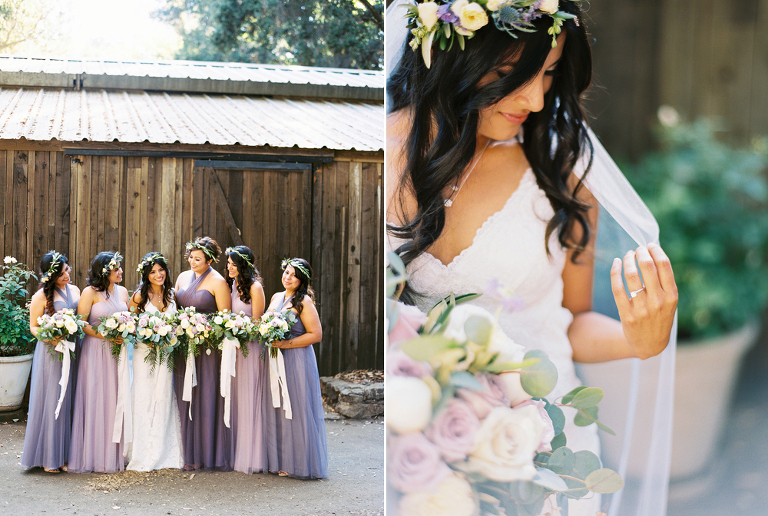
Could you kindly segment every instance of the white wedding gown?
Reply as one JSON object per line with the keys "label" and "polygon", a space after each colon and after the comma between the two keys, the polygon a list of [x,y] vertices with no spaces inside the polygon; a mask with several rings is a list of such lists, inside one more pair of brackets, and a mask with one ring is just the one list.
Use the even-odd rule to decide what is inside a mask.
{"label": "white wedding gown", "polygon": [[[416,305],[425,313],[441,299],[451,294],[483,293],[494,280],[525,301],[525,308],[515,312],[501,311],[499,323],[504,332],[517,343],[529,349],[542,349],[558,369],[558,384],[547,398],[552,401],[582,384],[576,375],[567,331],[573,315],[562,306],[563,294],[562,273],[567,254],[553,234],[549,244],[550,257],[546,254],[545,241],[546,225],[554,212],[545,194],[538,186],[532,170],[527,169],[518,188],[507,201],[502,209],[487,219],[477,232],[471,245],[446,265],[428,253],[421,254],[407,268],[409,283],[421,296]],[[567,446],[575,451],[589,450],[600,456],[600,445],[596,426],[578,427],[573,424],[574,409],[565,408]],[[600,496],[590,493],[586,498],[569,501],[568,516],[594,516],[600,508]],[[470,302],[495,314],[499,306],[499,299],[484,295]],[[395,250],[402,242],[388,235],[389,250]]]}
{"label": "white wedding gown", "polygon": [[[173,374],[166,364],[156,364],[151,373],[152,365],[144,360],[149,348],[145,344],[136,343],[133,358],[132,406],[133,416],[133,441],[128,454],[129,463],[126,470],[147,471],[168,468],[181,468],[183,464],[181,450],[181,434],[178,408],[173,388]],[[148,313],[159,313],[158,309],[149,301],[144,309]],[[174,313],[177,309],[174,301],[165,313]]]}

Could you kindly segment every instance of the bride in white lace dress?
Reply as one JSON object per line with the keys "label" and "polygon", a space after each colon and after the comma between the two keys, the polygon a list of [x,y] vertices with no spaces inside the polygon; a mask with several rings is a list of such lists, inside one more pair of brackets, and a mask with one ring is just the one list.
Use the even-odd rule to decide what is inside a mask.
{"label": "bride in white lace dress", "polygon": [[[418,52],[405,46],[399,63],[389,76],[390,113],[387,122],[387,196],[388,246],[404,260],[409,279],[401,299],[426,311],[448,294],[484,293],[492,283],[500,285],[526,301],[524,310],[501,313],[499,324],[511,339],[531,349],[543,349],[558,369],[558,385],[548,398],[555,399],[581,384],[574,371],[574,362],[600,362],[630,357],[649,358],[664,350],[669,341],[678,295],[669,261],[658,244],[639,248],[614,261],[610,279],[622,322],[594,313],[591,305],[597,204],[573,173],[579,157],[591,151],[580,100],[591,79],[590,50],[578,3],[562,0],[558,9],[574,17],[565,20],[553,47],[552,17],[533,18],[534,32],[517,33],[515,39],[491,21],[460,48],[442,50],[439,44]],[[572,412],[565,429],[569,449],[600,452],[596,426],[574,427]],[[603,509],[599,495],[569,502],[569,516],[593,516]],[[483,295],[472,302],[495,313],[499,302]],[[460,20],[459,14],[438,9],[439,20]],[[622,283],[622,266],[632,297],[628,299]],[[425,8],[422,23],[428,25],[430,14]],[[387,22],[401,23],[396,16]]]}
{"label": "bride in white lace dress", "polygon": [[[132,411],[133,415],[133,441],[128,453],[128,470],[145,471],[168,468],[181,468],[183,464],[181,453],[181,436],[179,414],[172,383],[173,377],[172,372],[165,363],[148,363],[145,359],[149,351],[148,345],[137,342],[133,357]],[[142,281],[131,298],[129,308],[133,312],[161,313],[171,314],[176,311],[176,303],[169,272],[165,258],[159,253],[147,253],[138,267]]]}

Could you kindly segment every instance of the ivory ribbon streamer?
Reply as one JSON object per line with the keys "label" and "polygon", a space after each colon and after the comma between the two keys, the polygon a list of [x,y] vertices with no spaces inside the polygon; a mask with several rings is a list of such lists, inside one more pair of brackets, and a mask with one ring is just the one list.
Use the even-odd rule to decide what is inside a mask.
{"label": "ivory ribbon streamer", "polygon": [[130,378],[130,366],[128,362],[127,346],[132,345],[130,342],[124,342],[119,356],[118,365],[118,384],[117,401],[114,425],[112,439],[112,443],[120,443],[121,437],[124,427],[124,444],[132,442],[132,422],[131,401]]}
{"label": "ivory ribbon streamer", "polygon": [[228,429],[230,426],[231,389],[232,380],[236,375],[235,365],[236,366],[237,349],[240,348],[240,343],[236,340],[225,338],[222,342],[222,355],[220,379],[220,390],[221,396],[225,398],[224,411],[224,423]]}
{"label": "ivory ribbon streamer", "polygon": [[[280,391],[282,387],[283,408],[286,419],[292,419],[292,413],[290,400],[287,385],[284,358],[280,349],[277,350],[277,357],[272,358],[271,353],[269,358],[271,371],[270,378],[270,387],[272,399],[272,404],[274,408],[280,408]],[[270,353],[268,348],[267,353]]]}
{"label": "ivory ribbon streamer", "polygon": [[166,401],[169,392],[165,388],[170,382],[167,381],[168,375],[171,374],[167,366],[161,363],[158,352],[158,358],[156,358],[154,376],[155,383],[153,391],[152,406],[152,412],[151,425],[154,425],[154,417],[156,412],[156,408],[159,401]]}
{"label": "ivory ribbon streamer", "polygon": [[62,353],[63,362],[62,365],[62,373],[58,384],[62,387],[55,411],[55,419],[57,419],[59,415],[61,406],[68,386],[70,367],[71,365],[70,352],[74,352],[76,343],[68,341],[61,341],[54,347],[55,351]]}
{"label": "ivory ribbon streamer", "polygon": [[194,356],[189,352],[186,358],[186,366],[183,389],[182,396],[182,401],[189,402],[189,420],[192,421],[192,388],[197,385],[196,367],[195,365]]}

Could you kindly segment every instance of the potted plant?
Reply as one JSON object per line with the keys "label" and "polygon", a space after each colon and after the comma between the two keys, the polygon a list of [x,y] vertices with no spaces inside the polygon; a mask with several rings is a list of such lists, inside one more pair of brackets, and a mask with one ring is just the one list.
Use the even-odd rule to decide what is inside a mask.
{"label": "potted plant", "polygon": [[25,286],[29,280],[37,277],[22,263],[18,263],[16,259],[7,255],[0,266],[1,273],[0,278],[0,411],[13,411],[21,407],[31,368],[35,340],[29,329],[29,309],[26,297],[28,293]]}
{"label": "potted plant", "polygon": [[[660,228],[660,243],[671,260],[679,293],[674,425],[671,474],[673,479],[683,479],[699,474],[710,461],[722,432],[742,357],[754,342],[758,328],[757,320],[768,298],[768,141],[756,141],[750,148],[736,148],[717,139],[718,127],[711,119],[682,124],[673,108],[663,107],[659,112],[660,125],[658,131],[660,150],[649,154],[637,164],[623,167],[626,175],[655,216]],[[600,370],[591,366],[579,368],[584,380],[611,391],[592,374],[608,374],[612,377],[627,378],[630,365],[621,361]],[[653,400],[643,399],[642,380],[638,415],[652,408]]]}

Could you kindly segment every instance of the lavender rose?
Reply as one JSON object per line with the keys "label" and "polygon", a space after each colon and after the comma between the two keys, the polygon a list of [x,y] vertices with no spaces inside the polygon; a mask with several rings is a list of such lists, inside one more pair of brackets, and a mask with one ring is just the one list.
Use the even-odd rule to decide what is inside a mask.
{"label": "lavender rose", "polygon": [[446,408],[442,410],[427,428],[425,434],[432,442],[436,444],[446,462],[450,462],[464,460],[468,454],[474,447],[474,438],[477,431],[480,427],[480,421],[469,404],[459,399],[453,398],[449,402]]}
{"label": "lavender rose", "polygon": [[432,368],[428,362],[415,360],[399,349],[393,351],[389,351],[387,355],[387,362],[386,373],[391,376],[400,376],[421,378],[423,377],[432,376],[433,372]]}
{"label": "lavender rose", "polygon": [[481,390],[475,390],[464,388],[457,390],[457,396],[467,402],[473,409],[479,419],[484,419],[493,408],[500,407],[508,407],[510,403],[506,393],[506,389],[502,381],[498,376],[479,373],[474,376],[484,388]]}
{"label": "lavender rose", "polygon": [[403,493],[413,493],[427,491],[434,491],[443,479],[451,473],[450,469],[440,457],[440,452],[436,445],[431,442],[420,432],[412,432],[412,433],[391,437],[388,444],[387,476],[392,487]]}

